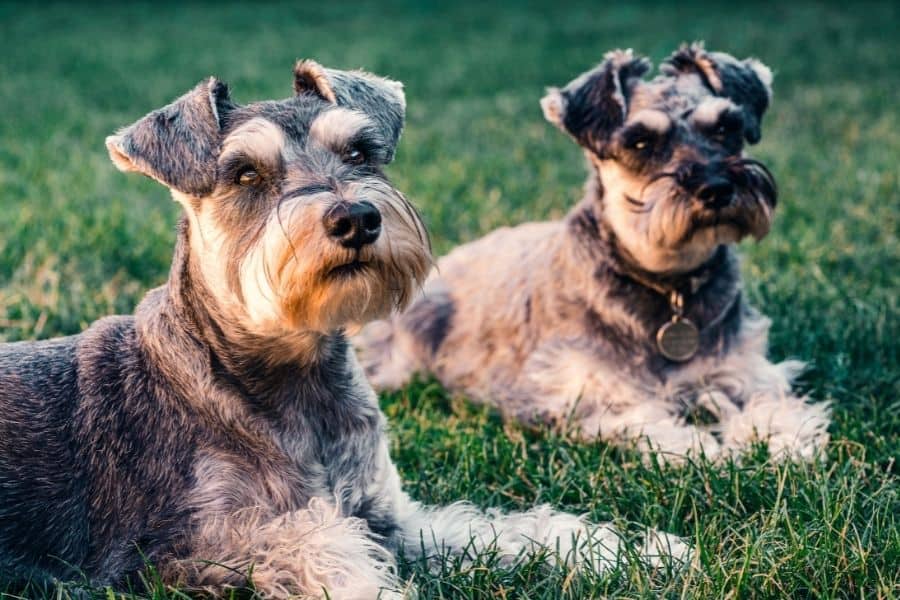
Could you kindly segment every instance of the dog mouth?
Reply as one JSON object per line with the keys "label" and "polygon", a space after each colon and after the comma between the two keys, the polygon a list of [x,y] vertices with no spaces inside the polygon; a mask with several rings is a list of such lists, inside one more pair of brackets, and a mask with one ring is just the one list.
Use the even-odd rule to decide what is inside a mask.
{"label": "dog mouth", "polygon": [[746,216],[736,211],[727,211],[721,209],[705,211],[694,218],[692,224],[695,229],[699,229],[711,227],[717,227],[727,225],[733,226],[746,233],[749,233],[751,224]]}
{"label": "dog mouth", "polygon": [[771,221],[771,209],[762,203],[756,201],[752,203],[746,203],[728,206],[723,209],[702,209],[694,212],[690,218],[689,224],[677,238],[676,245],[686,244],[696,235],[704,231],[719,231],[728,237],[737,236],[731,241],[738,241],[749,235],[758,241],[768,233]]}
{"label": "dog mouth", "polygon": [[334,267],[328,271],[327,276],[330,278],[344,279],[356,276],[366,271],[371,268],[370,262],[357,259],[351,261]]}

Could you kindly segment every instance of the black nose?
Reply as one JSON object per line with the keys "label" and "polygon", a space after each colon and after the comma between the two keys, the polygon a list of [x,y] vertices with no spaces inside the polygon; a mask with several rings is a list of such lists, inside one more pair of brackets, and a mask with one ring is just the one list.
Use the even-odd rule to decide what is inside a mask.
{"label": "black nose", "polygon": [[731,203],[732,198],[734,194],[734,186],[731,181],[721,177],[716,177],[707,181],[700,186],[696,193],[697,198],[701,200],[708,208],[716,209],[724,207]]}
{"label": "black nose", "polygon": [[381,226],[381,216],[378,210],[370,203],[365,201],[354,203],[339,202],[327,211],[323,218],[323,224],[328,235],[344,247],[358,250],[365,245],[375,242],[380,234]]}
{"label": "black nose", "polygon": [[676,177],[677,181],[684,189],[702,202],[707,208],[715,209],[723,208],[731,203],[735,190],[734,183],[728,178],[726,167],[722,163],[714,161],[706,164],[700,163],[691,163],[680,169]]}

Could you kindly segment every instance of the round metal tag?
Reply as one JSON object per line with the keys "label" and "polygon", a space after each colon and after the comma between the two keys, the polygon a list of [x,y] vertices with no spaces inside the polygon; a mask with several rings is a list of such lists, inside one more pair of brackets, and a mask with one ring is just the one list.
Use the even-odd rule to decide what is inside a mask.
{"label": "round metal tag", "polygon": [[657,333],[657,345],[661,354],[670,360],[678,362],[683,362],[692,358],[699,349],[699,332],[697,328],[691,321],[681,318],[677,318],[661,326]]}

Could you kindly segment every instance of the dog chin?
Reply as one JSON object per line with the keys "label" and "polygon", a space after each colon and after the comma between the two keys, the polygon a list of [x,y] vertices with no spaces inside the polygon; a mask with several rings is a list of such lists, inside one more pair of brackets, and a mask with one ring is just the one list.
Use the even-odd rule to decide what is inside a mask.
{"label": "dog chin", "polygon": [[[692,225],[681,230],[669,229],[663,235],[649,236],[640,242],[630,244],[625,247],[631,257],[641,268],[654,273],[673,274],[689,272],[697,268],[710,258],[720,245],[735,243],[746,235],[742,228],[730,223],[720,223],[713,225]],[[621,242],[627,239],[620,236]]]}
{"label": "dog chin", "polygon": [[315,283],[305,286],[287,299],[281,307],[285,325],[292,330],[308,330],[327,333],[341,329],[350,331],[370,321],[385,317],[397,306],[396,288],[410,285],[404,282],[392,282],[385,277],[383,266],[374,261],[351,261],[346,263],[329,267],[322,272]]}
{"label": "dog chin", "polygon": [[736,224],[728,223],[721,223],[714,225],[706,225],[694,227],[683,235],[682,239],[672,247],[659,247],[655,254],[660,257],[667,256],[668,260],[658,262],[655,267],[647,270],[673,273],[690,271],[700,266],[713,255],[716,249],[723,244],[733,244],[738,242],[748,235],[745,229]]}
{"label": "dog chin", "polygon": [[729,244],[736,243],[740,241],[750,233],[745,224],[734,222],[719,222],[719,223],[708,225],[702,225],[695,227],[687,234],[685,244],[697,247],[706,247],[711,250],[721,244]]}

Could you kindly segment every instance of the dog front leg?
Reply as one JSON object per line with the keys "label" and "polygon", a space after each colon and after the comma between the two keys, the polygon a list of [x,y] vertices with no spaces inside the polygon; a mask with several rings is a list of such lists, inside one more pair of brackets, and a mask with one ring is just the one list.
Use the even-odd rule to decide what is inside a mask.
{"label": "dog front leg", "polygon": [[[405,497],[397,512],[403,546],[412,555],[435,559],[448,555],[462,556],[469,560],[486,550],[497,552],[502,565],[512,565],[542,552],[551,565],[560,562],[571,567],[590,568],[597,572],[613,567],[630,555],[619,532],[609,524],[593,524],[581,517],[555,510],[545,505],[523,512],[504,513],[496,509],[483,511],[468,503],[460,502],[443,507],[424,506]],[[635,552],[639,559],[656,565],[664,561],[683,562],[689,557],[690,548],[682,539],[651,529]]]}
{"label": "dog front leg", "polygon": [[829,438],[827,430],[830,423],[830,408],[828,402],[812,402],[806,397],[795,395],[792,390],[792,382],[804,368],[804,364],[798,361],[771,362],[762,355],[738,357],[710,378],[713,384],[734,400],[740,409],[723,415],[719,428],[724,449],[729,452],[738,452],[756,441],[767,442],[770,454],[774,457],[812,459],[824,448]]}
{"label": "dog front leg", "polygon": [[709,457],[718,455],[721,445],[709,432],[685,422],[677,414],[678,407],[661,394],[658,387],[644,383],[593,354],[591,349],[560,341],[539,348],[523,367],[524,378],[520,388],[514,392],[515,397],[509,404],[521,420],[544,421],[573,430],[576,436],[586,440],[601,439],[608,442],[633,444],[644,453],[656,452],[666,460],[677,461],[690,454],[696,456],[702,453]]}
{"label": "dog front leg", "polygon": [[211,519],[200,526],[197,535],[201,542],[192,550],[192,558],[178,561],[176,571],[181,582],[219,596],[233,589],[252,587],[264,598],[326,597],[338,600],[367,600],[405,597],[398,589],[393,554],[374,541],[364,519],[342,517],[337,506],[321,498],[313,498],[307,508],[274,516],[266,515],[255,509],[247,509],[224,519]]}

